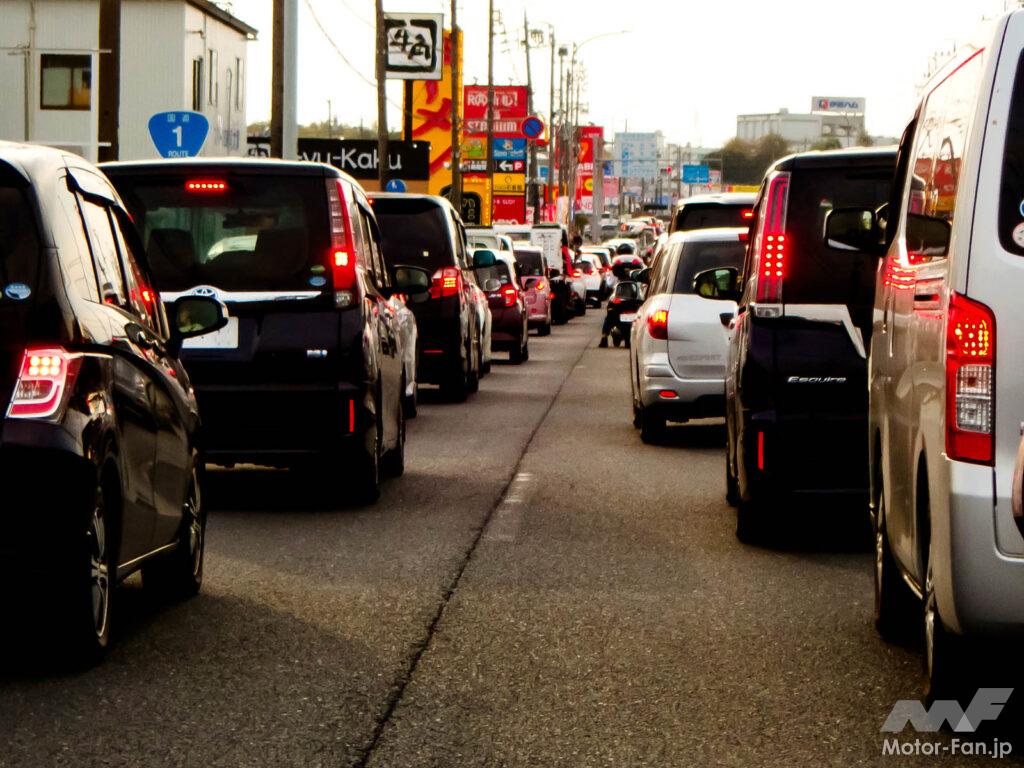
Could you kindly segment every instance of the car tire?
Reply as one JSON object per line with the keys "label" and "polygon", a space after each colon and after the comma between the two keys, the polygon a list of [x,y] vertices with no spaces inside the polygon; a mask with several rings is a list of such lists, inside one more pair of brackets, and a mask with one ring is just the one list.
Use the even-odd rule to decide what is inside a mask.
{"label": "car tire", "polygon": [[528,351],[527,344],[521,339],[519,344],[518,344],[509,352],[509,361],[513,364],[519,365],[528,359]]}
{"label": "car tire", "polygon": [[67,562],[68,566],[59,583],[61,639],[73,665],[91,666],[99,662],[109,646],[111,621],[116,582],[116,509],[120,486],[115,470],[105,470],[91,500],[91,508],[83,528],[73,532]]}
{"label": "car tire", "polygon": [[351,487],[354,500],[359,504],[368,505],[377,501],[380,495],[383,457],[383,430],[380,393],[378,392],[375,401],[375,412],[372,423],[363,433],[362,445],[356,448],[354,459],[351,464],[352,468],[352,476]]}
{"label": "car tire", "polygon": [[652,413],[650,409],[641,407],[640,412],[640,436],[643,443],[657,445],[664,439],[666,427],[666,422],[664,418],[658,417]]}
{"label": "car tire", "polygon": [[879,488],[874,527],[875,550],[874,589],[874,622],[877,630],[883,639],[889,642],[904,642],[909,638],[913,624],[913,620],[919,613],[917,602],[900,574],[889,544],[886,528],[886,518],[884,506],[884,495]]}
{"label": "car tire", "polygon": [[467,369],[469,365],[468,360],[460,362],[458,366],[450,372],[447,378],[441,385],[442,392],[446,399],[452,402],[463,402],[467,399],[469,392],[469,373]]}
{"label": "car tire", "polygon": [[728,505],[735,508],[738,504],[739,500],[739,495],[738,482],[732,470],[732,463],[728,449],[726,452],[726,500]]}
{"label": "car tire", "polygon": [[924,645],[925,699],[929,707],[938,700],[958,698],[964,692],[964,663],[967,657],[963,650],[964,640],[948,631],[945,627],[938,609],[934,586],[932,557],[929,549],[924,596],[923,617]]}
{"label": "car tire", "polygon": [[404,474],[405,464],[406,422],[404,408],[398,408],[397,426],[398,434],[396,446],[384,454],[382,458],[382,472],[389,477],[399,477]]}
{"label": "car tire", "polygon": [[[466,388],[467,392],[471,394],[479,391],[480,379],[480,368],[479,364],[480,358],[480,353],[476,356],[472,355],[471,350],[467,350],[467,359],[471,359],[472,363],[469,367],[467,374],[467,381]],[[478,350],[481,348],[478,342]]]}
{"label": "car tire", "polygon": [[418,412],[418,388],[414,386],[412,394],[404,395],[402,404],[404,413],[406,419],[415,418]]}
{"label": "car tire", "polygon": [[538,336],[544,337],[551,335],[551,324],[550,319],[538,328]]}
{"label": "car tire", "polygon": [[188,489],[183,504],[181,526],[175,548],[166,554],[143,566],[142,576],[144,588],[166,599],[179,600],[194,596],[200,591],[203,578],[206,522],[206,513],[202,503],[200,472],[194,458]]}
{"label": "car tire", "polygon": [[622,341],[621,337],[617,334],[612,334],[612,339],[613,345],[617,348],[621,346]]}
{"label": "car tire", "polygon": [[737,504],[737,517],[736,536],[739,541],[745,544],[757,544],[762,541],[764,533],[764,525],[763,510],[752,501],[746,501],[740,498]]}

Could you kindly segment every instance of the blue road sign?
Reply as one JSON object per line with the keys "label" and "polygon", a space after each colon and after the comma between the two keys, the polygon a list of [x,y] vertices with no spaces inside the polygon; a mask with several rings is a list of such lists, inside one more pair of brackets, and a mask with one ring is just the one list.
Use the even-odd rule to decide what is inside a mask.
{"label": "blue road sign", "polygon": [[151,138],[159,154],[165,158],[188,158],[198,155],[209,133],[209,123],[206,117],[200,113],[189,111],[170,111],[155,114],[149,120],[148,125]]}
{"label": "blue road sign", "polygon": [[684,164],[682,167],[683,173],[682,178],[682,182],[688,184],[708,184],[710,181],[710,170],[708,164]]}
{"label": "blue road sign", "polygon": [[496,138],[494,141],[494,160],[526,160],[526,140],[514,138]]}
{"label": "blue road sign", "polygon": [[390,192],[404,193],[407,189],[406,185],[401,179],[390,179],[386,184],[385,191]]}
{"label": "blue road sign", "polygon": [[541,136],[544,130],[544,123],[536,116],[529,116],[523,120],[521,128],[523,135],[530,139],[535,139]]}

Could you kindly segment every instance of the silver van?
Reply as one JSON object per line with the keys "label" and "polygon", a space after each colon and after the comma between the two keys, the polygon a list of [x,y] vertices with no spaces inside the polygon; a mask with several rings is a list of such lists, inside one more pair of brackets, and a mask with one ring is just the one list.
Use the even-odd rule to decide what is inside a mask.
{"label": "silver van", "polygon": [[872,517],[876,539],[875,621],[887,639],[922,630],[926,654],[926,694],[933,699],[968,688],[964,671],[978,656],[963,653],[968,635],[982,646],[1024,629],[1024,521],[1013,507],[1015,465],[1024,421],[1024,321],[1021,311],[1024,282],[1024,17],[1018,10],[987,26],[984,39],[966,48],[929,82],[900,146],[892,201],[876,211],[834,211],[827,233],[856,249],[858,234],[837,230],[884,226],[885,253],[877,272],[869,364],[869,449]]}

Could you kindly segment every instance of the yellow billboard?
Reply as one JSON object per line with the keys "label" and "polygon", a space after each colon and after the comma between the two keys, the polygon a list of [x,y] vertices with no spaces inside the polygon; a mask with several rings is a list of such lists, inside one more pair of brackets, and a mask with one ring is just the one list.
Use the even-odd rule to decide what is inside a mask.
{"label": "yellow billboard", "polygon": [[[452,81],[452,44],[450,30],[444,30],[442,79],[438,81],[418,80],[412,82],[412,136],[407,138],[430,142],[430,178],[428,184],[428,194],[438,195],[444,187],[449,186],[451,182],[450,164],[452,156],[451,127],[451,110],[453,94]],[[461,121],[462,108],[461,97],[462,48],[461,37],[458,54],[460,81],[455,89],[458,113]],[[406,110],[409,105],[403,105]]]}

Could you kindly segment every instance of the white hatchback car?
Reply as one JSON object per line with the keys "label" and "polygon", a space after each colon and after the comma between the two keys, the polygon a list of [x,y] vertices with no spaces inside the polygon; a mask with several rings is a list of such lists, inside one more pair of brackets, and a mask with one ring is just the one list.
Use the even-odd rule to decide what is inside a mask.
{"label": "white hatchback car", "polygon": [[[876,544],[874,621],[884,636],[901,636],[908,628],[924,635],[928,698],[968,689],[965,669],[994,646],[983,643],[1024,633],[1024,525],[1018,457],[1024,413],[1024,324],[1020,310],[1024,281],[1024,13],[1016,10],[990,25],[985,38],[965,47],[929,84],[901,143],[892,203],[887,212],[887,250],[878,271],[869,364],[871,499]],[[878,211],[833,211],[826,235],[856,248],[857,228],[870,229]],[[965,647],[968,635],[980,641]]]}
{"label": "white hatchback car", "polygon": [[680,422],[695,418],[719,417],[724,415],[724,383],[729,323],[736,312],[738,274],[744,259],[747,229],[731,228],[696,230],[676,233],[670,237],[656,266],[650,273],[646,298],[633,323],[631,335],[631,373],[634,425],[640,428],[643,442],[655,442],[662,436],[667,421]]}

